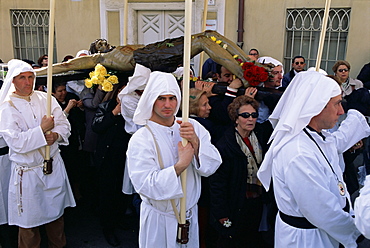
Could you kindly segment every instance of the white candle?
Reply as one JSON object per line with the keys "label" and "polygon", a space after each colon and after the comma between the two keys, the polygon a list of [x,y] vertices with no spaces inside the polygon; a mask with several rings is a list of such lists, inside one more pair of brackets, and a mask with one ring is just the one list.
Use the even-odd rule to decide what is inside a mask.
{"label": "white candle", "polygon": [[324,45],[326,30],[328,18],[330,7],[331,0],[326,0],[325,9],[323,19],[322,29],[320,35],[319,45],[316,62],[315,70],[318,71],[319,71],[321,62],[322,54]]}

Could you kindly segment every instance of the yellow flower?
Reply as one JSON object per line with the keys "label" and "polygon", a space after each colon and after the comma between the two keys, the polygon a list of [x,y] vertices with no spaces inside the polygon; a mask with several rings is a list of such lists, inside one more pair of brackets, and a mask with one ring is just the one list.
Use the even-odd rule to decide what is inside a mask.
{"label": "yellow flower", "polygon": [[99,64],[98,63],[95,67],[95,73],[99,74],[100,75],[105,76],[107,75],[107,71],[105,67],[103,65]]}
{"label": "yellow flower", "polygon": [[93,76],[92,78],[91,76],[91,83],[94,84],[98,84],[99,82],[99,80],[97,76]]}
{"label": "yellow flower", "polygon": [[111,83],[113,84],[117,84],[118,83],[118,79],[117,76],[113,75],[111,76],[109,76],[107,80]]}
{"label": "yellow flower", "polygon": [[233,57],[235,59],[239,57],[236,53]]}
{"label": "yellow flower", "polygon": [[94,75],[95,77],[95,71],[91,71],[89,74],[89,76],[91,79]]}
{"label": "yellow flower", "polygon": [[113,90],[113,86],[108,80],[104,80],[104,82],[102,84],[102,90],[108,92],[112,91]]}
{"label": "yellow flower", "polygon": [[217,40],[216,43],[216,44],[220,44],[222,41],[221,40]]}
{"label": "yellow flower", "polygon": [[240,63],[240,66],[243,66],[244,63]]}
{"label": "yellow flower", "polygon": [[105,79],[105,76],[101,74],[98,74],[97,76],[98,80],[97,84],[98,82],[98,84],[102,84]]}
{"label": "yellow flower", "polygon": [[93,85],[90,79],[85,79],[85,85],[87,88],[91,88]]}
{"label": "yellow flower", "polygon": [[227,49],[228,45],[226,44],[224,44],[223,47],[223,49]]}
{"label": "yellow flower", "polygon": [[213,36],[209,37],[211,38],[211,40],[215,42],[217,39]]}

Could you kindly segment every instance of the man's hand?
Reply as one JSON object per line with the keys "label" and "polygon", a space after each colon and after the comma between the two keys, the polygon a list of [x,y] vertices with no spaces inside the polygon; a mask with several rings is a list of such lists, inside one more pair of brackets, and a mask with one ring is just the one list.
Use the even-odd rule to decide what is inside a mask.
{"label": "man's hand", "polygon": [[119,114],[120,112],[121,114],[121,104],[120,101],[112,111],[113,115],[115,115],[115,116]]}
{"label": "man's hand", "polygon": [[242,81],[238,78],[237,78],[233,80],[229,85],[230,88],[237,89],[243,86],[243,85]]}
{"label": "man's hand", "polygon": [[182,142],[179,142],[178,145],[178,151],[179,159],[177,163],[174,166],[177,176],[179,176],[190,164],[192,160],[194,154],[194,150],[191,144],[189,143],[185,146],[182,145]]}
{"label": "man's hand", "polygon": [[51,146],[50,145],[54,144],[54,143],[58,138],[58,133],[53,132],[49,132],[51,133],[44,134],[47,144],[47,145]]}
{"label": "man's hand", "polygon": [[194,130],[193,125],[189,122],[183,122],[179,120],[177,120],[177,123],[180,124],[180,137],[183,138],[187,139],[192,145],[195,150],[197,150],[199,146],[199,139]]}
{"label": "man's hand", "polygon": [[191,144],[194,150],[194,155],[195,155],[197,160],[198,160],[199,148],[199,139],[194,130],[193,125],[189,122],[183,122],[179,120],[177,120],[177,123],[180,124],[180,137],[183,138],[187,139]]}
{"label": "man's hand", "polygon": [[47,117],[46,115],[42,118],[41,123],[40,125],[44,134],[45,133],[48,131],[51,131],[54,127],[54,118],[53,116]]}

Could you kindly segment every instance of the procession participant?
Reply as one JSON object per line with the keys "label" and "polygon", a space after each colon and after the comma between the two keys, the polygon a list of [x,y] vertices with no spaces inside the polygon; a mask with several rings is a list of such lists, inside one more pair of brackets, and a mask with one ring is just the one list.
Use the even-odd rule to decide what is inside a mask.
{"label": "procession participant", "polygon": [[[39,247],[41,240],[38,226],[45,225],[47,235],[49,242],[49,247],[64,247],[66,243],[63,215],[65,207],[76,206],[62,159],[59,153],[58,144],[68,144],[68,138],[70,134],[70,126],[66,118],[56,100],[52,99],[51,116],[46,118],[46,93],[32,90],[35,82],[35,73],[31,66],[22,61],[14,59],[9,62],[9,70],[4,84],[0,92],[0,119],[0,133],[9,147],[9,157],[12,162],[9,189],[9,224],[19,226],[19,247]],[[51,174],[43,174],[43,165],[46,145],[50,145],[50,157],[52,161],[53,170]]]}
{"label": "procession participant", "polygon": [[356,200],[354,206],[354,210],[356,218],[355,217],[355,222],[356,226],[366,238],[370,239],[370,175],[367,175],[364,187],[360,190],[360,195]]}
{"label": "procession participant", "polygon": [[[178,223],[174,210],[179,208],[179,198],[184,196],[179,175],[186,169],[187,176],[186,187],[186,218],[190,222],[188,247],[199,247],[198,226],[198,213],[197,204],[201,189],[201,176],[208,176],[215,172],[222,160],[216,148],[211,144],[209,133],[197,122],[191,119],[187,122],[182,122],[181,119],[175,117],[181,102],[180,90],[175,78],[172,74],[160,72],[152,72],[143,94],[140,99],[133,119],[136,124],[145,126],[134,133],[128,145],[127,158],[128,172],[135,189],[140,195],[143,201],[141,205],[140,220],[139,247],[182,247],[176,243]],[[186,146],[182,146],[181,137],[189,141]],[[172,206],[171,200],[173,200],[174,208]]]}
{"label": "procession participant", "polygon": [[2,137],[0,137],[0,197],[0,247],[6,248],[13,247],[17,247],[17,231],[16,227],[8,225],[8,193],[10,176],[11,168],[11,162],[9,159],[8,151],[9,149]]}
{"label": "procession participant", "polygon": [[284,87],[286,88],[292,80],[296,74],[302,71],[304,71],[304,68],[306,64],[305,62],[305,58],[303,56],[297,55],[299,56],[295,56],[292,60],[292,68],[288,73],[284,74],[282,81],[282,87]]}
{"label": "procession participant", "polygon": [[290,86],[285,91],[270,118],[274,128],[271,138],[272,142],[270,147],[258,172],[258,176],[265,188],[269,189],[272,175],[273,187],[279,212],[276,220],[275,247],[321,247],[325,248],[338,247],[340,243],[345,247],[357,247],[356,240],[360,234],[355,225],[349,201],[349,195],[342,177],[343,169],[339,161],[339,155],[348,149],[362,138],[370,134],[370,129],[363,115],[355,110],[350,110],[347,117],[336,132],[330,133],[324,130],[333,127],[337,121],[339,116],[344,113],[341,103],[341,89],[336,81],[317,72],[301,72],[295,76]]}

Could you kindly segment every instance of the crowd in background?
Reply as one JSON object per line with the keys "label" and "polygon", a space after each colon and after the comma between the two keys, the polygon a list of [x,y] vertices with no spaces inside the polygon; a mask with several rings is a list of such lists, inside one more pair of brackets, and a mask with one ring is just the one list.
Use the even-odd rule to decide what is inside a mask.
{"label": "crowd in background", "polygon": [[[277,209],[272,191],[266,192],[257,178],[257,173],[268,147],[268,140],[273,130],[268,118],[274,109],[278,99],[272,99],[263,94],[263,89],[280,89],[277,94],[279,99],[297,73],[307,70],[304,56],[297,56],[292,59],[291,70],[284,74],[282,62],[270,57],[260,57],[257,49],[250,49],[249,58],[254,61],[274,64],[270,79],[257,87],[250,87],[240,92],[244,85],[228,69],[208,59],[203,66],[202,80],[198,80],[190,91],[190,118],[195,119],[209,131],[212,143],[216,146],[221,155],[223,162],[214,175],[202,178],[202,189],[199,206],[200,247],[273,247],[274,226]],[[135,126],[125,108],[123,91],[128,80],[121,80],[109,94],[100,87],[86,88],[83,80],[68,81],[53,83],[52,92],[71,125],[71,133],[68,146],[59,145],[77,206],[81,201],[87,201],[98,211],[103,233],[108,243],[117,247],[119,243],[114,230],[124,223],[125,214],[140,207],[140,200],[137,194],[129,195],[122,192],[125,170],[126,152],[128,143],[135,130],[127,128]],[[370,63],[364,66],[355,80],[349,77],[351,67],[348,61],[337,61],[332,69],[333,77],[341,84],[344,111],[355,108],[366,116],[370,116]],[[369,143],[365,138],[343,154],[345,166],[344,177],[349,192],[355,199],[360,188],[359,172],[355,161],[360,154],[363,161],[360,168],[362,175],[370,174],[370,163],[367,154]],[[0,226],[0,239],[2,247],[14,247],[14,231],[10,231],[13,235],[4,236],[5,224]],[[34,69],[48,66],[48,55],[42,55],[36,63],[26,60]],[[137,87],[128,94],[140,98],[143,88]],[[212,90],[218,85],[225,87],[225,94],[214,94]],[[45,91],[45,84],[35,84],[35,90]],[[77,53],[76,57],[90,55],[89,51],[83,50]],[[71,55],[66,55],[62,62],[75,58]]]}

